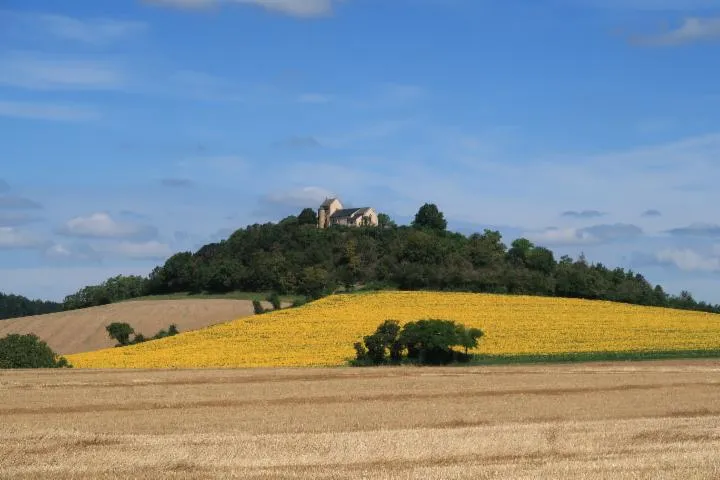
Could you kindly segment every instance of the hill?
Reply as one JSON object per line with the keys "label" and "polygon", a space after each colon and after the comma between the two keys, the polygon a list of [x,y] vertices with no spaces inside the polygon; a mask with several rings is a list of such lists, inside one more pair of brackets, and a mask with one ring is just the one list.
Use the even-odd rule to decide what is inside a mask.
{"label": "hill", "polygon": [[466,325],[483,329],[486,335],[481,342],[479,352],[486,355],[498,356],[582,354],[633,354],[656,352],[675,352],[681,355],[699,351],[720,351],[720,315],[655,307],[646,307],[602,301],[483,294],[412,292],[383,292],[379,293],[331,296],[301,307],[251,317],[130,347],[104,350],[67,356],[75,367],[106,368],[333,366],[341,365],[353,356],[353,343],[373,332],[379,323],[386,319],[395,319],[403,322],[425,318],[437,318],[455,320]]}
{"label": "hill", "polygon": [[417,222],[424,205],[412,226],[397,226],[390,223],[377,227],[334,227],[319,230],[312,221],[290,216],[277,224],[252,225],[236,231],[225,240],[203,246],[195,252],[179,252],[152,271],[148,277],[115,277],[100,285],[86,287],[65,299],[65,309],[81,308],[150,295],[163,295],[185,292],[218,294],[235,291],[266,292],[301,295],[314,298],[363,286],[378,289],[476,292],[592,299],[720,313],[720,306],[696,301],[689,292],[669,296],[660,285],[651,285],[640,273],[589,262],[582,256],[574,260],[566,256],[557,259],[552,251],[523,238],[516,239],[506,246],[499,232],[489,230],[467,236],[445,230],[442,217],[433,222]]}
{"label": "hill", "polygon": [[67,354],[113,347],[115,342],[108,337],[105,326],[113,322],[125,322],[133,326],[136,332],[150,336],[174,323],[181,332],[200,328],[253,314],[252,302],[245,300],[153,300],[131,301],[79,310],[0,321],[0,338],[12,333],[26,334],[34,333],[48,344],[58,354]]}
{"label": "hill", "polygon": [[39,300],[31,300],[23,296],[0,293],[0,320],[34,315],[38,315],[50,313],[59,312],[63,310],[63,305],[59,303]]}

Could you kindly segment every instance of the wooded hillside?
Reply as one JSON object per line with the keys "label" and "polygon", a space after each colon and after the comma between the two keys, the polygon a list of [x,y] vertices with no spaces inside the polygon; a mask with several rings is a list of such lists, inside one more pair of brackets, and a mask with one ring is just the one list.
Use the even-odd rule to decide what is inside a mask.
{"label": "wooded hillside", "polygon": [[327,229],[316,229],[313,210],[305,209],[299,217],[291,216],[276,224],[256,224],[236,231],[227,240],[206,245],[195,252],[180,252],[153,270],[149,277],[117,277],[100,286],[88,287],[66,299],[65,306],[69,309],[108,303],[138,296],[179,292],[203,292],[218,293],[234,291],[293,293],[315,298],[340,290],[351,290],[357,287],[523,294],[606,300],[645,305],[662,306],[720,313],[720,306],[697,302],[688,291],[676,296],[667,295],[661,287],[652,285],[639,273],[588,262],[584,257],[573,259],[566,256],[556,259],[552,251],[521,238],[506,246],[499,232],[489,230],[467,236],[446,231],[446,221],[435,205],[427,204],[421,208],[411,226],[395,226],[385,214],[379,227],[335,227]]}

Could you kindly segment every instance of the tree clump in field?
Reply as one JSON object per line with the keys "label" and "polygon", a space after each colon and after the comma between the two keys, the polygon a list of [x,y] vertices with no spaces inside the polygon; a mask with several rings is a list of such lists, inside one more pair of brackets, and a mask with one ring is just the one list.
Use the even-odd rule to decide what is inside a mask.
{"label": "tree clump in field", "polygon": [[[375,365],[409,363],[428,365],[447,364],[455,362],[468,362],[473,357],[467,352],[478,346],[479,339],[484,335],[481,329],[467,327],[449,320],[433,319],[425,319],[405,324],[402,328],[396,320],[387,320],[380,324],[374,334],[365,336],[363,342],[356,342],[354,346],[356,353],[355,365]],[[457,351],[452,347],[460,347],[464,351]]]}
{"label": "tree clump in field", "polygon": [[70,368],[71,366],[65,358],[56,354],[46,343],[33,334],[22,335],[18,334],[10,334],[0,340],[0,369],[35,368]]}
{"label": "tree clump in field", "polygon": [[[155,340],[176,335],[180,332],[175,324],[171,324],[167,330],[161,329],[158,333],[148,339],[140,333],[136,334],[133,327],[127,323],[115,322],[105,327],[109,336],[118,342],[117,347],[125,346],[142,343],[151,340]],[[134,334],[134,339],[129,337]]]}

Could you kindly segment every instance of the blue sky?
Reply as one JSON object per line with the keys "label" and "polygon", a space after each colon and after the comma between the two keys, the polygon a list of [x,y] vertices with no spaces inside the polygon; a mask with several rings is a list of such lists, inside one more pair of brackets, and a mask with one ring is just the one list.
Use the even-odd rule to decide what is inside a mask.
{"label": "blue sky", "polygon": [[720,167],[720,70],[720,6],[709,0],[224,0],[66,1],[4,0],[0,12],[0,291],[58,300],[82,286],[119,274],[145,274],[175,251],[192,250],[253,222],[275,221],[337,194],[347,205],[376,207],[403,224],[426,202],[437,203],[454,229],[466,232],[497,227],[508,241],[523,235],[558,252],[633,269],[676,294],[686,287],[698,298],[720,303],[720,219],[718,215]]}

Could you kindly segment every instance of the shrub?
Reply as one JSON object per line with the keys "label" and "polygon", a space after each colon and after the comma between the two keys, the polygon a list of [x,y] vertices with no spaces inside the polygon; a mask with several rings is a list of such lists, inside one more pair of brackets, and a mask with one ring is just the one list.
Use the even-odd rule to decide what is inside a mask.
{"label": "shrub", "polygon": [[281,298],[279,294],[275,292],[274,292],[267,297],[267,301],[271,304],[274,310],[280,310],[281,308]]}
{"label": "shrub", "polygon": [[129,324],[125,323],[114,322],[107,326],[106,325],[106,330],[110,338],[114,339],[118,342],[118,346],[125,346],[130,344],[130,336],[136,332],[134,330]]}
{"label": "shrub", "polygon": [[295,299],[292,303],[292,307],[295,308],[305,305],[307,302],[307,300],[303,297]]}
{"label": "shrub", "polygon": [[33,334],[22,335],[16,334],[11,334],[0,340],[0,369],[25,368],[69,368],[71,366],[64,357],[60,357],[43,341]]}
{"label": "shrub", "polygon": [[[445,364],[453,362],[468,362],[471,358],[467,350],[477,347],[479,339],[483,336],[483,332],[476,328],[469,328],[449,320],[427,319],[408,323],[400,329],[399,322],[392,320],[387,320],[379,326],[374,334],[364,337],[364,344],[358,342],[354,345],[357,365],[399,363],[403,360],[403,352],[407,352],[406,357],[410,362],[422,364]],[[465,352],[457,352],[452,347],[463,347]]]}
{"label": "shrub", "polygon": [[256,314],[261,314],[265,313],[265,310],[262,304],[259,300],[253,300],[253,306],[255,315]]}

